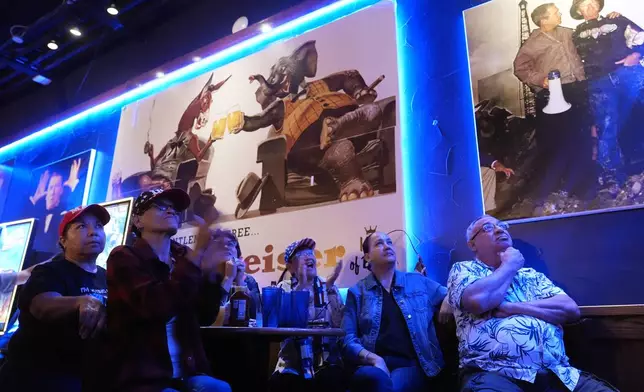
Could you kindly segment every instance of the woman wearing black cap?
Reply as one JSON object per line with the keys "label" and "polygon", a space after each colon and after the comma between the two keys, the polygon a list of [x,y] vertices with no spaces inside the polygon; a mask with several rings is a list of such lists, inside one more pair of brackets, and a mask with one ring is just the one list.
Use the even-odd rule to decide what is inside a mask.
{"label": "woman wearing black cap", "polygon": [[146,191],[137,198],[133,208],[132,229],[137,237],[132,246],[122,246],[113,250],[107,261],[109,294],[108,301],[108,317],[114,367],[114,389],[120,391],[152,392],[188,390],[227,392],[231,390],[229,384],[206,375],[211,371],[201,343],[199,325],[212,325],[219,310],[221,297],[227,293],[223,286],[230,285],[232,278],[232,267],[223,277],[215,272],[227,259],[226,250],[216,246],[209,228],[211,222],[205,222],[199,227],[194,251],[171,240],[180,225],[179,214],[190,205],[189,195],[178,189]]}

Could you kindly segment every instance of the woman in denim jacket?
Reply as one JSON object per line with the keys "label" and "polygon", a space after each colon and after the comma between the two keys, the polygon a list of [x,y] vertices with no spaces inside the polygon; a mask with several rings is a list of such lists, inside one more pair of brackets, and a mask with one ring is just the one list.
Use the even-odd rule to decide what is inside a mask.
{"label": "woman in denim jacket", "polygon": [[417,273],[407,273],[396,270],[396,254],[390,237],[384,233],[376,232],[366,238],[363,244],[364,259],[370,263],[372,273],[348,290],[342,326],[346,333],[343,346],[345,362],[356,367],[350,382],[350,390],[354,392],[425,391],[432,385],[431,379],[439,374],[444,364],[442,355],[433,324],[433,314],[440,306],[441,316],[449,315],[451,310],[445,299],[447,291],[445,287]]}

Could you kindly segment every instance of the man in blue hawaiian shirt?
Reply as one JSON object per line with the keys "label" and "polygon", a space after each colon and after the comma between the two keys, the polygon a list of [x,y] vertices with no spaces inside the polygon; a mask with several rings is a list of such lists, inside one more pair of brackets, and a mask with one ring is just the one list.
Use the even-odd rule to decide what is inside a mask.
{"label": "man in blue hawaiian shirt", "polygon": [[468,245],[477,257],[472,261],[458,262],[452,267],[448,280],[448,297],[456,319],[461,372],[461,391],[568,391],[583,392],[616,391],[613,387],[591,375],[580,371],[569,364],[564,348],[562,324],[578,320],[580,312],[577,304],[560,288],[554,285],[545,275],[530,268],[523,268],[524,259],[521,253],[513,247],[507,224],[485,214],[469,225],[466,234]]}

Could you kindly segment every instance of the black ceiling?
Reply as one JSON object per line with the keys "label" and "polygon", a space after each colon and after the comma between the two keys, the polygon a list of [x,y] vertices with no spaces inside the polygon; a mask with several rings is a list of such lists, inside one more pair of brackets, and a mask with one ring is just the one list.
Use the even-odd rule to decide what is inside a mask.
{"label": "black ceiling", "polygon": [[[128,40],[137,38],[140,32],[151,29],[169,19],[176,17],[201,1],[221,2],[221,11],[213,16],[213,24],[226,28],[218,28],[212,41],[229,34],[236,16],[246,15],[253,23],[301,2],[297,0],[267,1],[263,0],[50,0],[31,0],[26,2],[10,1],[0,2],[0,107],[24,96],[39,88],[46,88],[32,81],[33,76],[40,75],[55,80],[88,63],[95,57]],[[105,11],[113,3],[119,10],[118,16],[111,16]],[[68,31],[75,25],[82,31],[82,37],[74,37]],[[11,29],[15,35],[22,35],[24,42],[20,45],[11,39]],[[55,40],[59,48],[53,51],[46,47],[51,40]]]}

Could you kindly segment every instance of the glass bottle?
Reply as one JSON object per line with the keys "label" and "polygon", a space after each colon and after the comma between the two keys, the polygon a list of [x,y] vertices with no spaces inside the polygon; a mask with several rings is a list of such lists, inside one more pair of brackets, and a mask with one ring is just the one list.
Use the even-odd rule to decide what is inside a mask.
{"label": "glass bottle", "polygon": [[233,290],[234,292],[230,299],[230,314],[229,325],[236,327],[248,327],[250,318],[250,307],[252,303],[252,300],[249,294],[247,287],[238,286],[234,286]]}

